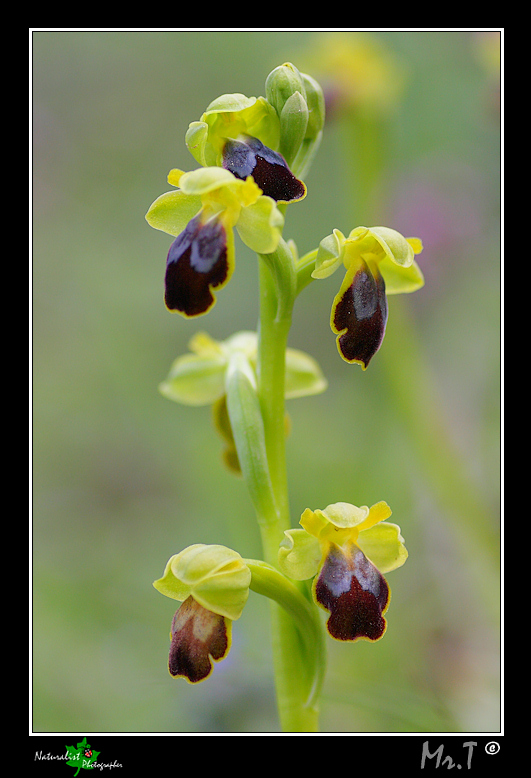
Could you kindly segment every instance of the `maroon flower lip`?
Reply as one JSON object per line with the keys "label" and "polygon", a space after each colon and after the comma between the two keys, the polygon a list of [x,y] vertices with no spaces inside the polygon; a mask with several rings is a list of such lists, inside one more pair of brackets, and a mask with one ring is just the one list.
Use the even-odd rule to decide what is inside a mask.
{"label": "maroon flower lip", "polygon": [[382,637],[386,628],[386,622],[383,616],[388,605],[390,597],[390,590],[384,577],[355,544],[349,544],[345,550],[333,543],[315,582],[315,597],[317,602],[331,614],[326,625],[329,633],[335,640],[354,641],[360,638],[375,641]]}
{"label": "maroon flower lip", "polygon": [[216,301],[211,290],[221,286],[228,280],[229,268],[227,253],[227,233],[222,223],[218,220],[212,220],[202,223],[199,213],[187,225],[170,246],[167,258],[165,278],[165,304],[170,311],[177,311],[189,317],[205,314]]}
{"label": "maroon flower lip", "polygon": [[189,596],[180,607],[173,618],[171,630],[171,643],[168,666],[170,674],[174,677],[184,677],[191,683],[197,683],[208,677],[212,671],[212,660],[219,661],[227,655],[230,645],[230,620],[206,609]]}
{"label": "maroon flower lip", "polygon": [[388,316],[388,307],[384,280],[375,264],[372,270],[364,260],[360,260],[360,266],[355,273],[351,284],[343,292],[335,304],[332,315],[332,328],[338,335],[338,348],[345,361],[361,363],[365,370],[370,361],[379,349],[383,340]]}
{"label": "maroon flower lip", "polygon": [[245,140],[227,140],[223,149],[223,167],[231,172],[238,178],[245,180],[248,176],[252,177],[263,193],[278,202],[291,202],[301,200],[306,194],[306,187],[303,182],[297,179],[290,170],[283,156],[264,145],[258,139],[246,136]]}

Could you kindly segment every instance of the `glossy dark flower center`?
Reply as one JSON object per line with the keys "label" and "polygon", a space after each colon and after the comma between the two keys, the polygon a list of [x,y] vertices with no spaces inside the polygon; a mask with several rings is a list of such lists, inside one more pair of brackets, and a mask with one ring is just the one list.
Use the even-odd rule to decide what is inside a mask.
{"label": "glossy dark flower center", "polygon": [[354,275],[351,285],[345,289],[341,297],[336,303],[333,315],[333,327],[335,332],[339,334],[338,343],[340,351],[346,361],[360,363],[366,368],[383,341],[388,315],[388,308],[384,280],[375,264],[372,269],[362,259],[359,267]]}
{"label": "glossy dark flower center", "polygon": [[165,280],[165,303],[169,310],[177,311],[191,317],[206,313],[213,305],[215,300],[211,290],[222,285],[228,280],[227,237],[225,229],[220,220],[212,219],[203,224],[199,214],[192,219],[171,245],[167,258]]}
{"label": "glossy dark flower center", "polygon": [[240,179],[244,180],[251,175],[264,194],[277,201],[288,202],[302,199],[306,193],[306,186],[294,176],[282,155],[265,146],[256,138],[246,136],[244,140],[227,139],[223,151],[223,167],[227,169]]}
{"label": "glossy dark flower center", "polygon": [[362,638],[374,641],[380,638],[385,633],[386,623],[383,616],[389,600],[389,588],[385,579],[357,546],[351,544],[345,549],[336,545],[332,545],[315,583],[315,595],[317,602],[330,612],[327,628],[331,636],[338,640],[351,641]]}
{"label": "glossy dark flower center", "polygon": [[205,679],[212,672],[212,664],[211,659],[220,660],[227,654],[229,646],[227,619],[204,608],[200,605],[190,596],[185,600],[176,613],[172,621],[171,636],[172,641],[169,656],[169,672],[174,677],[184,677],[193,684]]}

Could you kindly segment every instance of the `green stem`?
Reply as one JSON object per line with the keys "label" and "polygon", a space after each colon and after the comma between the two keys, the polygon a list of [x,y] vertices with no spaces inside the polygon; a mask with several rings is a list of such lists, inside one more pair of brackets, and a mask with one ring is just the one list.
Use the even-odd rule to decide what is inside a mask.
{"label": "green stem", "polygon": [[[292,255],[283,239],[274,254],[259,256],[260,296],[259,346],[258,353],[258,393],[263,420],[265,444],[276,514],[275,520],[261,521],[260,526],[265,561],[273,566],[277,564],[279,546],[284,532],[291,526],[289,504],[285,444],[285,357],[293,304],[296,293],[296,277]],[[318,713],[315,705],[307,705],[309,692],[307,678],[305,648],[292,614],[276,602],[271,601],[272,636],[277,700],[282,730],[286,732],[318,732]]]}
{"label": "green stem", "polygon": [[[264,426],[265,442],[274,497],[277,507],[282,532],[290,526],[285,443],[285,356],[289,331],[291,326],[291,306],[280,315],[274,279],[268,265],[261,258],[260,263],[260,307],[258,369],[258,390]],[[275,559],[278,548],[278,543],[275,548]]]}
{"label": "green stem", "polygon": [[315,706],[322,684],[326,667],[326,647],[318,611],[304,595],[294,582],[281,573],[274,567],[260,560],[244,559],[245,563],[251,571],[252,575],[250,586],[252,590],[275,601],[292,617],[296,624],[305,655],[305,661],[303,665],[307,670],[305,677],[301,674],[299,665],[295,670],[295,677],[301,684],[299,696],[305,699],[305,707],[310,710]]}

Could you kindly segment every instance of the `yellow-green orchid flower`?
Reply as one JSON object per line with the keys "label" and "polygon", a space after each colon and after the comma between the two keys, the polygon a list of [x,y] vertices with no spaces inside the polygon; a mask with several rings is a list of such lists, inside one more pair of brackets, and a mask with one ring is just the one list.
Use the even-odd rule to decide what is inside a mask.
{"label": "yellow-green orchid flower", "polygon": [[[248,362],[252,376],[256,376],[258,347],[258,337],[256,332],[244,331],[235,334],[223,341],[216,341],[204,332],[196,333],[189,343],[190,352],[179,357],[173,363],[167,377],[159,386],[160,393],[166,398],[185,405],[198,406],[212,405],[214,424],[227,445],[222,458],[230,469],[239,474],[240,469],[226,403],[226,378],[232,358],[241,356]],[[298,349],[286,348],[285,399],[314,395],[326,390],[327,382],[318,364],[313,357]]]}
{"label": "yellow-green orchid flower", "polygon": [[154,582],[153,586],[161,593],[182,603],[173,618],[170,635],[171,644],[168,665],[170,674],[174,677],[182,677],[192,684],[207,679],[213,668],[211,660],[218,661],[226,657],[230,648],[232,622],[240,617],[248,597],[252,573],[239,554],[231,549],[220,545],[194,544],[169,559],[163,577]]}
{"label": "yellow-green orchid flower", "polygon": [[[258,348],[258,336],[256,332],[242,331],[234,334],[224,341],[217,341],[204,332],[196,333],[190,341],[189,348],[191,353],[180,356],[173,362],[168,376],[159,386],[161,393],[167,398],[183,404],[199,406],[212,404],[220,399],[225,393],[225,378],[232,356],[239,354],[244,356],[255,374]],[[285,394],[286,399],[313,395],[323,392],[327,386],[327,381],[315,359],[301,350],[288,347],[286,353]]]}
{"label": "yellow-green orchid flower", "polygon": [[264,194],[280,202],[294,202],[303,199],[306,194],[306,186],[293,175],[284,157],[278,151],[281,138],[281,123],[274,107],[264,97],[248,98],[241,94],[227,94],[218,98],[211,103],[199,121],[191,123],[186,134],[186,143],[190,151],[199,163],[206,166],[220,166],[230,171],[238,178],[244,180],[249,176],[253,178]]}
{"label": "yellow-green orchid flower", "polygon": [[386,628],[385,614],[390,600],[390,589],[383,575],[403,565],[408,555],[398,525],[386,522],[392,512],[386,502],[380,502],[370,508],[340,502],[328,506],[323,510],[304,510],[300,522],[303,529],[287,530],[279,551],[279,564],[282,571],[295,580],[304,580],[314,577],[312,589],[315,602],[330,613],[327,625],[328,633],[337,640],[352,641],[359,639],[374,641],[382,637]]}
{"label": "yellow-green orchid flower", "polygon": [[215,303],[213,289],[220,290],[229,280],[235,267],[233,228],[237,230],[244,243],[257,253],[266,254],[273,252],[278,245],[284,220],[273,199],[265,196],[251,177],[241,180],[227,170],[217,167],[206,167],[186,173],[173,169],[168,176],[168,183],[179,188],[161,195],[150,207],[146,219],[151,226],[176,237],[168,252],[165,279],[165,303],[169,310],[190,317],[206,314]]}
{"label": "yellow-green orchid flower", "polygon": [[388,316],[387,295],[412,292],[422,287],[424,283],[423,275],[414,257],[422,251],[422,244],[419,238],[405,238],[395,230],[384,227],[366,227],[360,226],[352,231],[347,238],[337,229],[320,244],[312,277],[319,279],[328,278],[342,263],[347,270],[340,289],[333,302],[330,322],[332,330],[337,336],[336,342],[341,356],[347,362],[360,364],[365,370],[383,341]]}

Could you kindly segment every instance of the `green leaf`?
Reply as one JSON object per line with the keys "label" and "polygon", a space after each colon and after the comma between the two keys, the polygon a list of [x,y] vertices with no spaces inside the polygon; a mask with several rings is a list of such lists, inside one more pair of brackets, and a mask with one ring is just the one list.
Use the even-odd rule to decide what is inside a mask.
{"label": "green leaf", "polygon": [[255,374],[243,353],[236,352],[231,357],[226,375],[227,407],[236,448],[241,469],[260,523],[265,524],[278,521],[266,451],[264,428],[259,399],[257,395]]}

